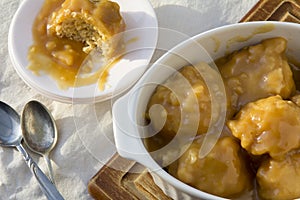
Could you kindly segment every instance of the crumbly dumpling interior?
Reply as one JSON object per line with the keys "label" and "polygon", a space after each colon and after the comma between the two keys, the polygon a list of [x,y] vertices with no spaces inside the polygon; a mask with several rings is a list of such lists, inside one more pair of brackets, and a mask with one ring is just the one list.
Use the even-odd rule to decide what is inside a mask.
{"label": "crumbly dumpling interior", "polygon": [[111,58],[121,38],[118,34],[125,30],[125,24],[120,13],[120,8],[117,3],[107,0],[102,0],[97,3],[93,3],[88,0],[66,0],[57,11],[54,11],[48,23],[47,29],[51,34],[55,34],[59,37],[64,37],[81,42],[85,43],[86,45],[83,50],[88,54],[93,49],[97,47],[103,51],[103,55]]}

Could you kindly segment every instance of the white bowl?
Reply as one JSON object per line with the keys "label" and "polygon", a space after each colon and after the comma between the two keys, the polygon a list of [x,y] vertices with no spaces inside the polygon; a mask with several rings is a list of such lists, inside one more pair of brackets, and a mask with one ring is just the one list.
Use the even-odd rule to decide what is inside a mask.
{"label": "white bowl", "polygon": [[[157,19],[154,11],[148,0],[133,0],[130,4],[125,0],[115,0],[120,6],[120,11],[126,24],[126,29],[124,35],[124,41],[126,43],[126,51],[122,57],[113,67],[110,71],[105,89],[102,91],[98,89],[97,83],[90,85],[63,90],[57,85],[56,81],[46,74],[38,76],[34,75],[27,67],[29,64],[27,57],[29,48],[33,43],[32,34],[32,27],[34,20],[43,4],[45,0],[23,0],[14,16],[10,26],[8,38],[8,47],[11,60],[16,71],[26,84],[36,90],[43,95],[57,101],[69,103],[91,103],[103,101],[111,98],[125,91],[135,83],[142,75],[147,68],[155,49],[158,37]],[[124,83],[120,84],[118,83],[121,78]]]}
{"label": "white bowl", "polygon": [[115,102],[113,109],[113,126],[116,145],[118,153],[123,157],[134,160],[147,167],[152,174],[157,185],[161,187],[166,194],[174,199],[193,199],[197,198],[206,199],[224,199],[201,191],[190,186],[178,180],[162,169],[149,154],[144,145],[142,139],[143,131],[147,130],[147,127],[143,127],[144,115],[148,101],[158,83],[163,83],[173,72],[190,63],[194,64],[202,61],[209,62],[223,56],[227,53],[259,42],[263,39],[280,36],[285,37],[288,41],[287,55],[295,59],[300,57],[300,42],[299,38],[300,28],[299,24],[280,22],[248,22],[225,26],[208,31],[195,36],[181,43],[168,52],[153,64],[149,70],[142,77],[130,92]]}

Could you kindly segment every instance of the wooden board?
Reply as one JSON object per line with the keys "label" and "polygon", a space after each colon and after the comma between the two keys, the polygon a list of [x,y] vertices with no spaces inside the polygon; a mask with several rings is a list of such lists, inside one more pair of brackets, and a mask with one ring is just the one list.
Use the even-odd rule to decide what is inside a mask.
{"label": "wooden board", "polygon": [[240,22],[253,21],[282,21],[300,23],[300,0],[261,0],[242,18]]}
{"label": "wooden board", "polygon": [[[151,176],[145,167],[133,161],[128,160],[121,157],[116,153],[105,166],[99,170],[99,171],[89,182],[88,186],[88,190],[90,194],[94,199],[101,200],[119,199],[134,200],[150,200],[168,200],[172,199],[165,195],[162,191],[154,182]],[[123,169],[121,170],[115,170],[117,169]]]}
{"label": "wooden board", "polygon": [[[151,176],[145,167],[133,161],[127,160],[121,157],[116,153],[105,166],[99,170],[99,172],[92,177],[88,185],[88,190],[91,196],[96,200],[109,199],[117,199],[136,200],[141,199],[150,200],[169,200],[170,198],[164,194],[160,188],[156,186]],[[260,0],[239,22],[254,21],[283,21],[300,23],[300,0]],[[116,170],[116,165],[118,169],[124,169],[122,170]],[[138,171],[141,173],[133,173]]]}

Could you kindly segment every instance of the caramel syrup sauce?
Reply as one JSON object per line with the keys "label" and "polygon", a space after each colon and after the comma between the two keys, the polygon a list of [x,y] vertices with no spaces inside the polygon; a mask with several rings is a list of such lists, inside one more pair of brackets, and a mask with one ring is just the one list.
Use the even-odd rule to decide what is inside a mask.
{"label": "caramel syrup sauce", "polygon": [[29,63],[28,69],[29,69],[36,75],[40,75],[44,74],[48,75],[55,80],[59,87],[61,89],[65,90],[71,87],[79,87],[97,83],[99,90],[104,90],[106,81],[109,75],[109,71],[112,67],[120,58],[116,59],[110,63],[104,66],[98,66],[96,71],[91,73],[93,66],[89,65],[82,65],[88,55],[83,50],[84,44],[76,41],[65,38],[60,38],[54,35],[48,34],[47,27],[48,20],[52,13],[53,12],[60,7],[64,0],[45,0],[45,1],[40,11],[35,20],[32,28],[33,40],[33,44],[29,49],[28,55]]}

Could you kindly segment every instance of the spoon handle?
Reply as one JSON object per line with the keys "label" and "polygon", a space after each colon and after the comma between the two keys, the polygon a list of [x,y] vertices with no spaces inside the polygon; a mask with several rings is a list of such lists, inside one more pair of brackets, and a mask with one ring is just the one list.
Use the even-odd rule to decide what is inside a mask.
{"label": "spoon handle", "polygon": [[53,170],[52,166],[51,161],[49,158],[49,157],[48,153],[47,153],[43,155],[45,161],[48,168],[49,174],[50,179],[53,184],[55,185],[54,175],[53,174]]}
{"label": "spoon handle", "polygon": [[41,189],[47,198],[49,200],[64,200],[64,199],[55,186],[51,182],[29,155],[21,144],[19,145],[16,146],[16,147],[22,154],[27,164],[31,170],[31,171],[36,178],[39,184]]}

